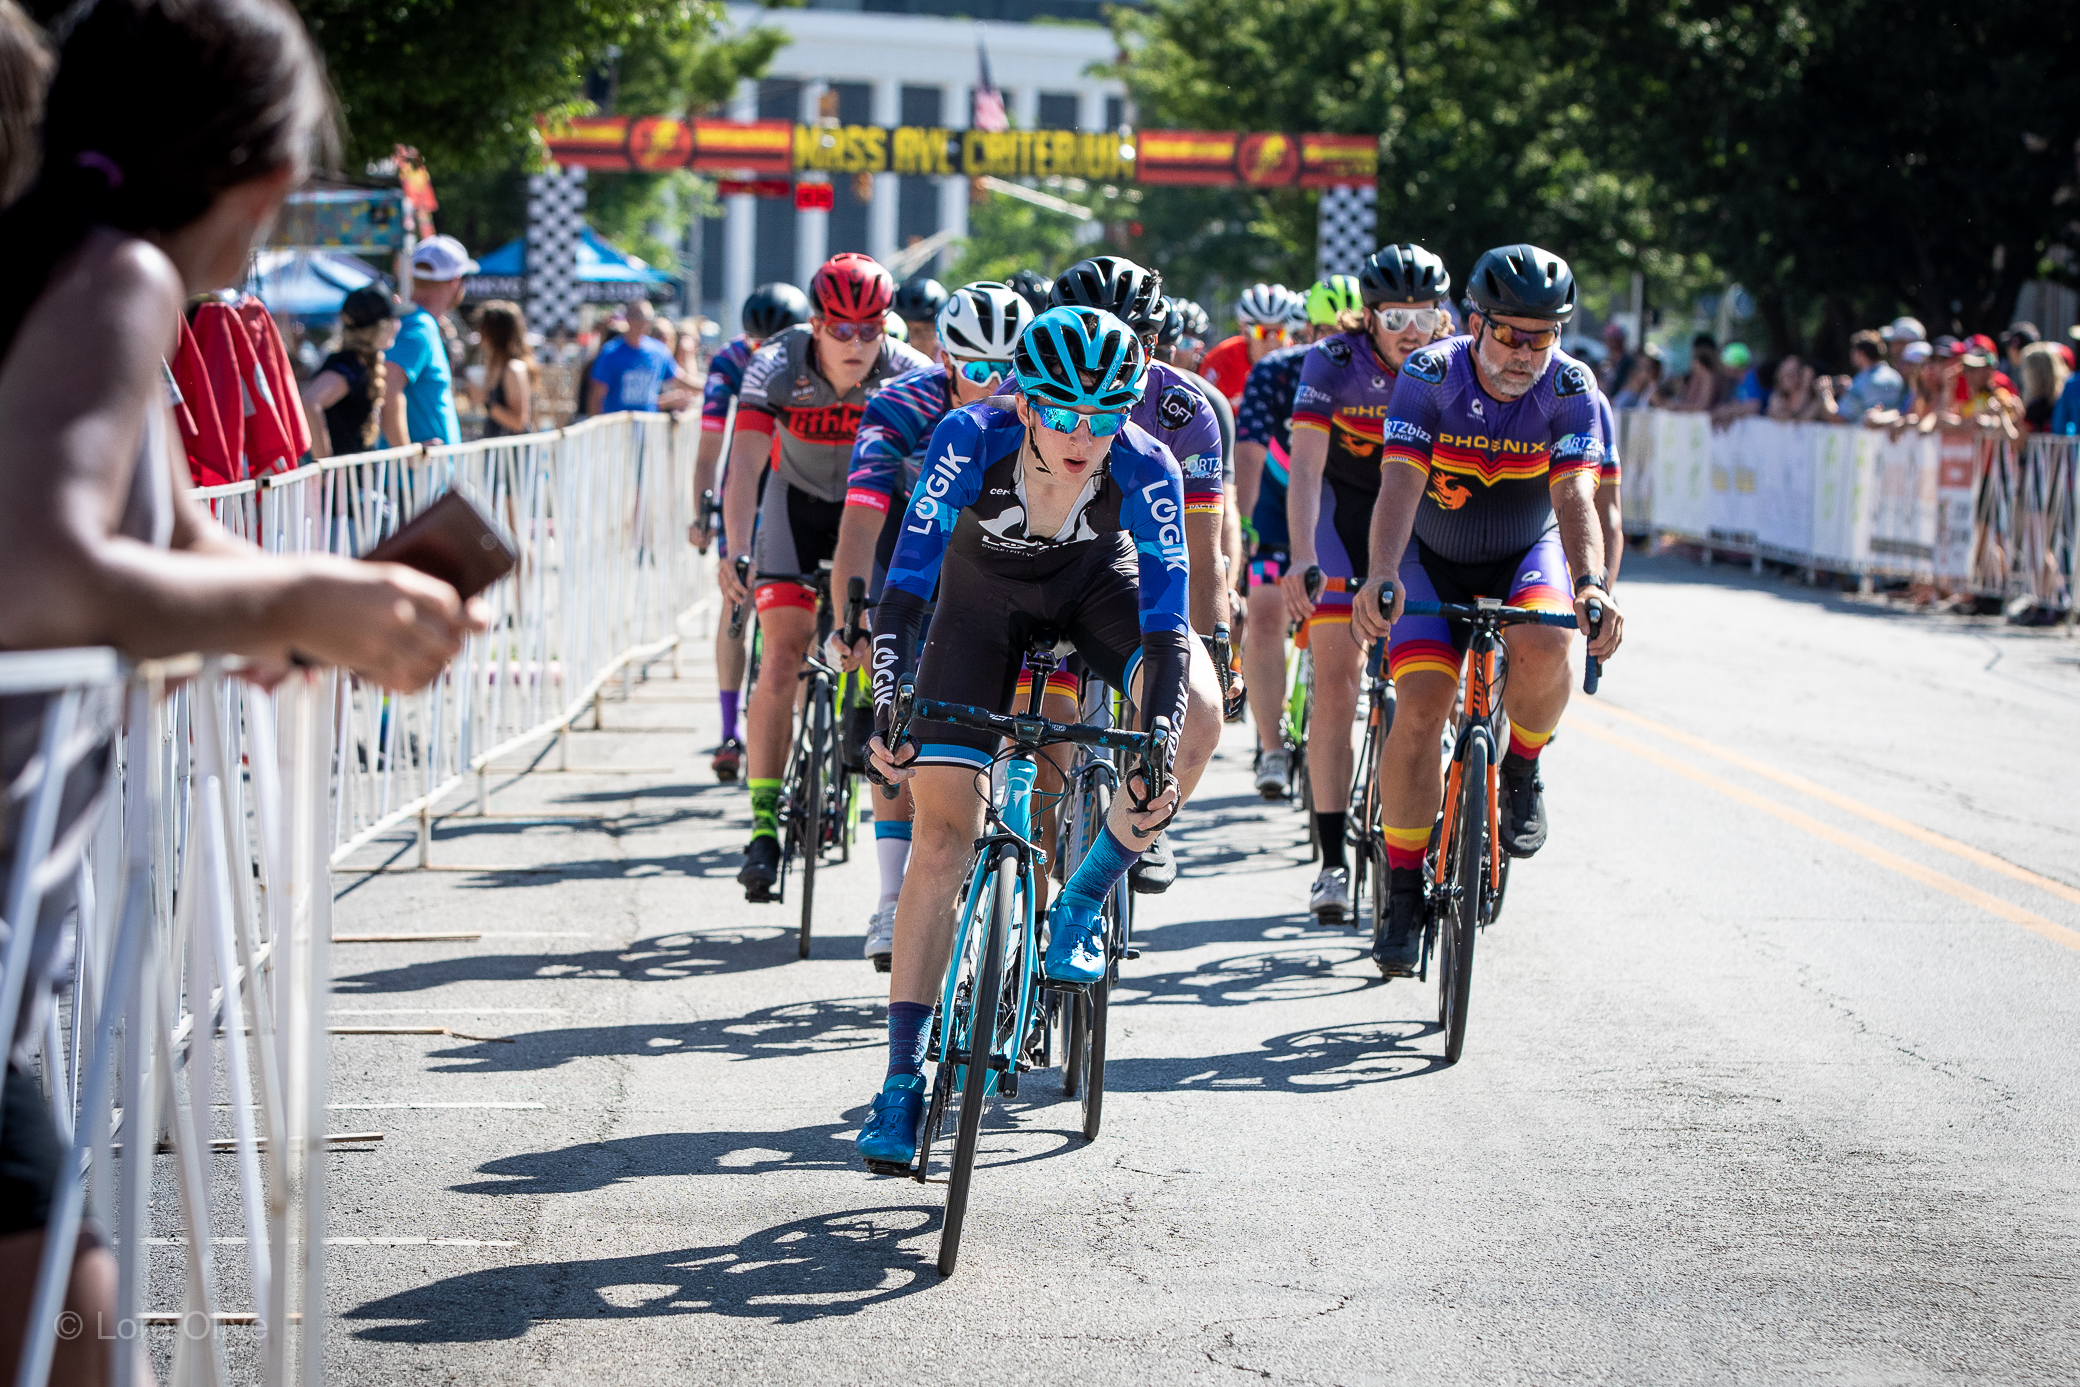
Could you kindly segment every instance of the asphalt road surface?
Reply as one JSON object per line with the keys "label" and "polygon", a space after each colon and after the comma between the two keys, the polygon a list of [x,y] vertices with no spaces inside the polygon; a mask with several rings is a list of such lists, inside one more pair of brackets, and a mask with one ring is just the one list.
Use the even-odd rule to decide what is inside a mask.
{"label": "asphalt road surface", "polygon": [[1596,700],[1579,698],[1545,758],[1553,830],[1546,850],[1514,871],[1505,915],[1480,943],[1465,1058],[1442,1065],[1433,987],[1380,981],[1356,932],[1310,926],[1302,821],[1252,793],[1247,730],[1236,727],[1176,833],[1183,878],[1140,916],[1143,948],[1116,997],[1105,1132],[1086,1145],[1051,1073],[992,1109],[958,1274],[933,1269],[943,1187],[866,1176],[850,1143],[883,1070],[882,982],[859,957],[876,881],[870,843],[827,876],[813,958],[796,962],[791,907],[747,907],[732,880],[749,806],[705,769],[715,725],[709,677],[648,682],[573,749],[580,772],[515,778],[494,796],[495,820],[446,819],[433,847],[446,871],[339,877],[336,930],[481,930],[478,942],[343,946],[336,951],[335,1025],[446,1027],[462,1035],[337,1035],[333,1126],[385,1134],[334,1156],[329,1351],[333,1380],[357,1383],[1235,1382],[2022,1383],[2080,1379],[2080,838],[2080,642],[1635,554],[1620,585],[1630,636]]}

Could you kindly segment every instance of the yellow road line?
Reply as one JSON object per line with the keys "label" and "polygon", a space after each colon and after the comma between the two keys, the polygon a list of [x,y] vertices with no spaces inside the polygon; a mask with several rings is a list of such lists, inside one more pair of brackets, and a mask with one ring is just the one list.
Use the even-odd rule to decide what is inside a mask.
{"label": "yellow road line", "polygon": [[1950,876],[1938,872],[1631,739],[1596,726],[1585,719],[1576,719],[1572,725],[1586,735],[1632,754],[1776,818],[1812,836],[1848,850],[1908,878],[2026,928],[2064,947],[2080,952],[2080,933]]}
{"label": "yellow road line", "polygon": [[1620,719],[1822,801],[1922,843],[2080,906],[2080,889],[2038,874],[1977,848],[1879,810],[1804,778],[1723,748],[1694,735],[1609,704],[1599,704],[1593,711]]}

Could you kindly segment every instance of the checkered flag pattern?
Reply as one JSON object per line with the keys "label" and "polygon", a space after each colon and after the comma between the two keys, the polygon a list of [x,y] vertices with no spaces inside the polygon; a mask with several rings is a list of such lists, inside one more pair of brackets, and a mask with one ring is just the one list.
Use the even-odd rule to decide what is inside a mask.
{"label": "checkered flag pattern", "polygon": [[1378,248],[1376,222],[1377,187],[1373,182],[1360,184],[1336,185],[1322,189],[1318,207],[1318,278],[1339,274],[1357,274],[1365,259]]}
{"label": "checkered flag pattern", "polygon": [[526,235],[527,294],[526,313],[531,330],[547,333],[561,327],[577,331],[582,292],[576,278],[576,264],[586,208],[585,168],[560,167],[550,172],[530,175],[528,182],[528,215]]}

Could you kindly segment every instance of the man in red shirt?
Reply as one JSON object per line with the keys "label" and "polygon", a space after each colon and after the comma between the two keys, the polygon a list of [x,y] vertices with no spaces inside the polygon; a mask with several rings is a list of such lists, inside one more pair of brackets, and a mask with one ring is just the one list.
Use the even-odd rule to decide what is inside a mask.
{"label": "man in red shirt", "polygon": [[1243,331],[1208,350],[1198,368],[1198,374],[1218,388],[1232,405],[1238,405],[1252,367],[1269,352],[1289,343],[1288,322],[1300,298],[1284,286],[1259,283],[1242,292],[1235,311]]}

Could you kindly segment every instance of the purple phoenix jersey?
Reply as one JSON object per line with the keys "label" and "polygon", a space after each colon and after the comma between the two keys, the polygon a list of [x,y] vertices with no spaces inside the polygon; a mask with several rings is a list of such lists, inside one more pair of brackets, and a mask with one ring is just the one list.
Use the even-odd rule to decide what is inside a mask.
{"label": "purple phoenix jersey", "polygon": [[1490,395],[1476,379],[1471,336],[1457,336],[1412,353],[1405,362],[1385,421],[1382,465],[1396,461],[1417,468],[1429,479],[1414,521],[1414,535],[1439,556],[1458,563],[1492,562],[1527,551],[1552,523],[1551,484],[1581,473],[1597,478],[1605,455],[1593,375],[1582,363],[1556,349],[1544,372],[1522,396],[1505,402]]}
{"label": "purple phoenix jersey", "polygon": [[752,355],[752,349],[747,338],[740,335],[725,345],[711,360],[704,384],[701,416],[703,432],[721,432],[725,427],[729,402],[737,397],[740,390],[745,369]]}

